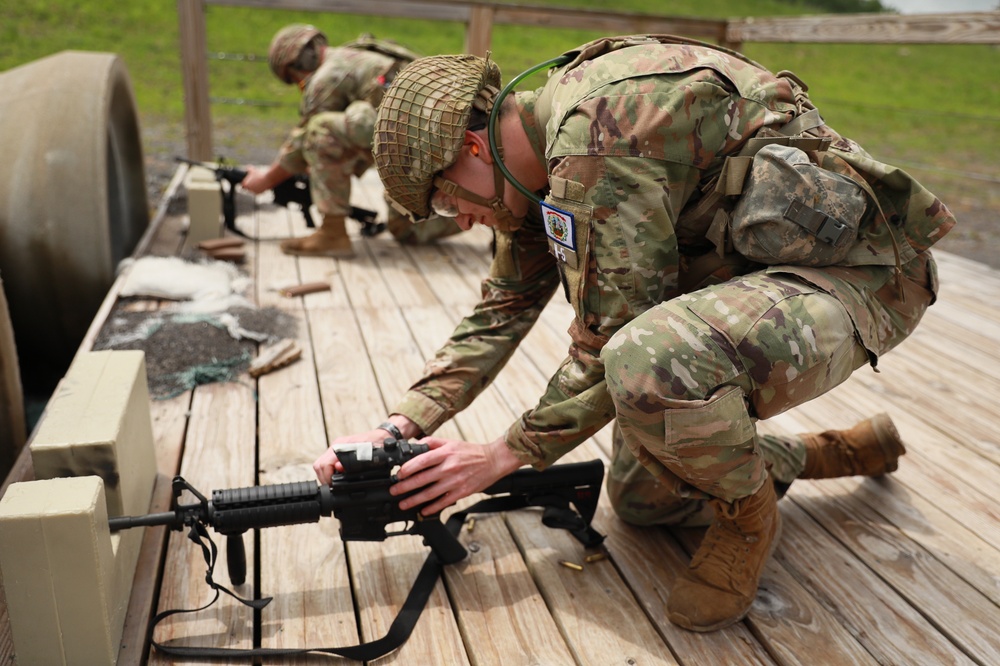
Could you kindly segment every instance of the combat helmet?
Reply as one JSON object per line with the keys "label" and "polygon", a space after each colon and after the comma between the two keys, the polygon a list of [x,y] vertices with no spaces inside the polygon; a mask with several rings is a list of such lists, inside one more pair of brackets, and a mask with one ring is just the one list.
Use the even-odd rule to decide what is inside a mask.
{"label": "combat helmet", "polygon": [[375,126],[373,151],[375,163],[388,197],[396,207],[416,221],[426,218],[430,212],[429,199],[435,175],[458,160],[473,108],[489,113],[500,86],[500,70],[491,60],[471,55],[443,55],[417,59],[398,73],[380,105]]}
{"label": "combat helmet", "polygon": [[[317,40],[317,48],[320,52],[328,43],[325,34],[314,26],[305,24],[291,24],[278,31],[272,40],[269,48],[268,61],[271,70],[279,79],[287,84],[292,84],[289,70],[297,65],[302,49],[313,40]],[[309,67],[298,67],[304,69]]]}

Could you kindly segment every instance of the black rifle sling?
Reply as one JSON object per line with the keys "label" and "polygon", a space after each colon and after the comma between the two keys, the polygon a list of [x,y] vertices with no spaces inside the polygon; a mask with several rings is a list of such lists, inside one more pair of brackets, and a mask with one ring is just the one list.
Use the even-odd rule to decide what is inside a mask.
{"label": "black rifle sling", "polygon": [[[261,610],[271,601],[270,597],[254,600],[244,599],[214,581],[213,574],[218,552],[204,525],[196,522],[189,533],[189,538],[201,547],[207,565],[206,582],[215,592],[215,596],[204,606],[194,609],[174,609],[159,613],[151,621],[148,633],[148,641],[155,649],[169,656],[201,659],[210,658],[224,658],[287,657],[316,653],[331,654],[358,661],[372,661],[390,653],[402,646],[411,634],[442,570],[442,565],[433,552],[429,553],[400,610],[385,636],[373,641],[352,646],[317,648],[225,648],[180,646],[171,641],[165,644],[159,643],[154,639],[155,627],[164,619],[172,615],[202,611],[214,604],[222,591],[255,610]],[[586,546],[597,546],[604,538],[579,516],[575,514],[561,498],[543,497],[528,501],[524,496],[510,496],[485,498],[465,510],[451,514],[445,525],[452,535],[456,536],[469,514],[502,512],[533,506],[545,506],[544,525],[565,528]]]}

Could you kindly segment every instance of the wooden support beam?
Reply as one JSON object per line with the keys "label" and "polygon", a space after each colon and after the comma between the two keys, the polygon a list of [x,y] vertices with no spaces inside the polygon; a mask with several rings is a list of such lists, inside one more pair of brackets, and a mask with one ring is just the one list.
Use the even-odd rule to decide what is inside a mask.
{"label": "wooden support beam", "polygon": [[877,14],[834,15],[765,18],[755,17],[730,21],[724,39],[729,43],[752,42],[843,43],[912,43],[963,44],[1000,44],[1000,11],[939,14],[919,14],[911,15]]}

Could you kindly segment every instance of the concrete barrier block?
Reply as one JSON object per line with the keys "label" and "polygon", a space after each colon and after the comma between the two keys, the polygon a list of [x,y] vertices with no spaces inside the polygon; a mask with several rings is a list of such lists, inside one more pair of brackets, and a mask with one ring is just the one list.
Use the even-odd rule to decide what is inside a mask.
{"label": "concrete barrier block", "polygon": [[123,586],[121,571],[122,535],[135,540],[141,536],[141,530],[132,530],[136,534],[110,535],[103,485],[99,477],[90,476],[13,483],[0,501],[0,561],[16,658],[19,666],[112,665],[116,663],[129,596],[130,574]]}
{"label": "concrete barrier block", "polygon": [[221,218],[222,210],[221,185],[216,179],[213,171],[204,167],[191,166],[185,177],[185,185],[188,197],[188,212],[190,223],[185,245],[190,249],[203,240],[222,237],[222,225]]}
{"label": "concrete barrier block", "polygon": [[107,516],[146,514],[157,474],[143,351],[115,350],[79,354],[51,398],[29,446],[37,481],[12,484],[0,501],[0,564],[17,660],[20,666],[35,664],[115,664],[144,530],[138,528],[110,535]]}
{"label": "concrete barrier block", "polygon": [[109,514],[113,516],[138,514],[147,511],[156,475],[156,467],[144,356],[142,351],[110,350],[80,354],[74,361],[51,398],[30,445],[36,479],[96,475],[103,479]]}

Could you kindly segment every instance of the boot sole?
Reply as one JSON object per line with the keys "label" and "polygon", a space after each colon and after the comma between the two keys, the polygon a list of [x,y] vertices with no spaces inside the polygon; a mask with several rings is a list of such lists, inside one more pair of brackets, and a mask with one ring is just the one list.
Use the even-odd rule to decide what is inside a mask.
{"label": "boot sole", "polygon": [[[698,633],[710,633],[728,627],[745,619],[751,609],[757,594],[748,605],[738,616],[721,621],[713,625],[703,626],[694,626],[686,617],[673,614],[668,614],[668,620],[672,623],[687,630]],[[772,557],[780,541],[783,527],[783,523],[779,511],[778,516],[778,522],[774,537],[773,537],[767,559],[768,560]]]}

